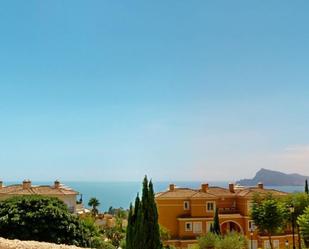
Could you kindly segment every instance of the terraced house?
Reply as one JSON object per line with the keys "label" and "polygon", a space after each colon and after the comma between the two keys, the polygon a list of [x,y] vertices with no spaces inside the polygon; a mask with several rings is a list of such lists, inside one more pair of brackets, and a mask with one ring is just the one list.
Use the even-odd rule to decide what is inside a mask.
{"label": "terraced house", "polygon": [[55,181],[53,185],[49,186],[50,185],[43,185],[37,186],[32,184],[30,180],[24,180],[21,184],[17,184],[5,186],[1,180],[0,183],[0,201],[14,196],[31,195],[40,195],[44,196],[55,197],[63,201],[67,205],[69,210],[73,213],[76,213],[77,204],[76,203],[76,198],[79,193],[74,190],[63,185],[59,181]]}
{"label": "terraced house", "polygon": [[[200,189],[180,188],[171,183],[168,190],[157,194],[156,199],[159,215],[159,223],[170,231],[171,239],[167,243],[178,248],[187,248],[196,243],[197,237],[210,231],[211,226],[216,208],[218,208],[221,231],[223,234],[231,231],[236,231],[245,235],[249,241],[249,248],[255,249],[260,248],[270,248],[267,236],[259,233],[250,217],[250,212],[253,196],[257,193],[261,195],[271,194],[276,197],[282,197],[288,195],[286,193],[271,189],[265,189],[262,183],[259,183],[257,187],[243,188],[230,183],[228,188],[215,187],[211,187],[207,184],[202,184]],[[288,244],[292,246],[292,233],[288,229],[284,233],[273,237],[274,241],[274,245],[276,249],[286,249]]]}

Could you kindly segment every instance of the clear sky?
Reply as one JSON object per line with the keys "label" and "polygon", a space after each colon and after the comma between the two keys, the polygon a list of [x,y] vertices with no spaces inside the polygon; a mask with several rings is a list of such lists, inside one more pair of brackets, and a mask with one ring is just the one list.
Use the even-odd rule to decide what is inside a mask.
{"label": "clear sky", "polygon": [[251,177],[260,167],[309,174],[309,1],[271,0],[241,0],[192,1],[174,0],[142,1],[18,0],[0,2],[0,177],[4,180],[20,180],[26,178],[37,180],[53,180],[57,178],[65,180],[140,180],[145,173],[156,180],[236,180],[243,177]]}

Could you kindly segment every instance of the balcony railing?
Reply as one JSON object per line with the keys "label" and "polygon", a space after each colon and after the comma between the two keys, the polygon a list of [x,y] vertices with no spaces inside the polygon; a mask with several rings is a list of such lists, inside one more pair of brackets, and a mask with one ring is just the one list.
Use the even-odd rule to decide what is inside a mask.
{"label": "balcony railing", "polygon": [[238,210],[239,209],[234,208],[219,208],[219,214],[237,214],[241,212]]}

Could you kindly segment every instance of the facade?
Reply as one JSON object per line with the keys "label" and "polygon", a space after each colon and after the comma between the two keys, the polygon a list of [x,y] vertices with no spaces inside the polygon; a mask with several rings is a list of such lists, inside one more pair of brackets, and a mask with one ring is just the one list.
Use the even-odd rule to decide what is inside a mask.
{"label": "facade", "polygon": [[[170,231],[171,239],[166,243],[182,249],[187,248],[196,243],[196,238],[210,231],[211,224],[212,224],[215,211],[218,207],[221,230],[222,234],[232,231],[236,231],[245,235],[249,241],[249,248],[255,249],[260,248],[270,248],[267,236],[259,233],[255,227],[253,222],[250,218],[250,211],[252,204],[252,198],[257,193],[261,195],[271,194],[276,197],[282,197],[287,195],[287,193],[271,189],[265,189],[261,182],[257,187],[243,188],[230,183],[228,188],[215,187],[211,187],[207,184],[202,184],[200,189],[178,188],[173,184],[170,185],[168,191],[157,193],[156,200],[159,216],[159,223]],[[288,229],[283,234],[273,237],[275,249],[287,249],[287,243],[292,247],[292,233]]]}
{"label": "facade", "polygon": [[76,213],[76,198],[79,193],[63,185],[59,181],[55,181],[52,186],[36,186],[32,185],[31,180],[23,180],[22,184],[18,184],[14,185],[4,186],[2,181],[0,181],[0,200],[4,200],[11,197],[15,196],[28,195],[39,195],[52,197],[56,197],[64,202],[72,213]]}

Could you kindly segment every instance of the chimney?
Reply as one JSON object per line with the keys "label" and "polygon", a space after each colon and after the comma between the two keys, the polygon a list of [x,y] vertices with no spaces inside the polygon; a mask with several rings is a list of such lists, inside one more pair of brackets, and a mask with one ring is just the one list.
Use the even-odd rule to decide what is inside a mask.
{"label": "chimney", "polygon": [[60,188],[60,182],[61,181],[57,180],[54,182],[54,188],[56,188],[56,189]]}
{"label": "chimney", "polygon": [[229,183],[229,190],[231,193],[235,193],[235,184],[233,183]]}
{"label": "chimney", "polygon": [[264,184],[261,182],[258,183],[258,188],[260,189],[264,189]]}
{"label": "chimney", "polygon": [[176,190],[175,189],[175,184],[170,184],[169,186],[169,190],[172,191]]}
{"label": "chimney", "polygon": [[208,191],[209,185],[208,183],[205,183],[201,185],[201,189],[203,193],[204,191],[206,193]]}
{"label": "chimney", "polygon": [[30,189],[31,187],[31,181],[29,180],[24,180],[22,184],[23,189]]}
{"label": "chimney", "polygon": [[3,181],[0,180],[0,189],[4,188],[3,187]]}

